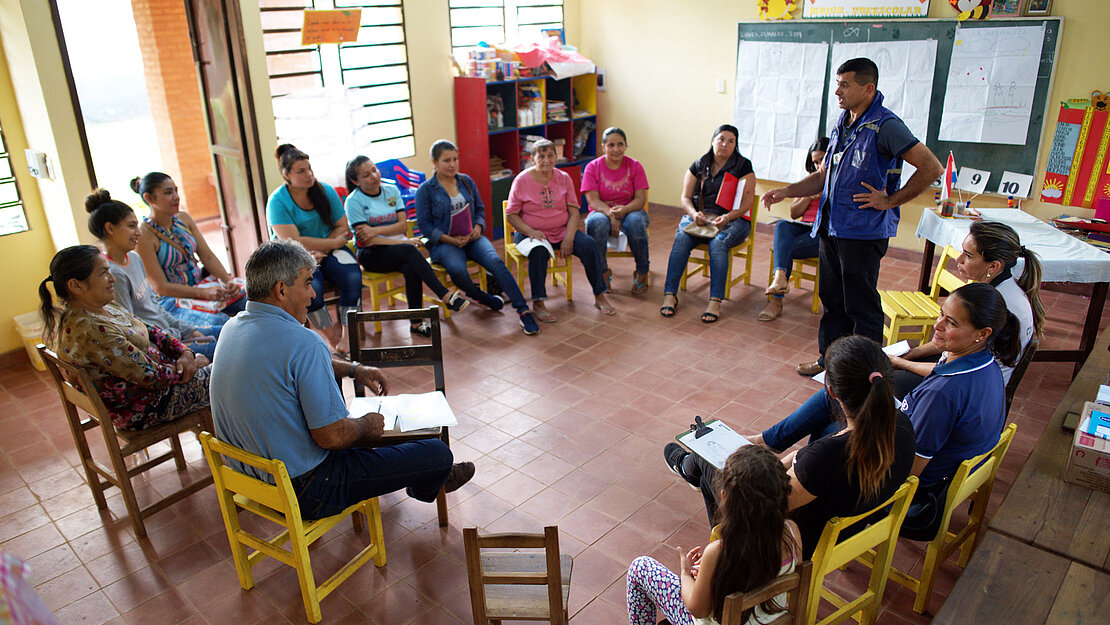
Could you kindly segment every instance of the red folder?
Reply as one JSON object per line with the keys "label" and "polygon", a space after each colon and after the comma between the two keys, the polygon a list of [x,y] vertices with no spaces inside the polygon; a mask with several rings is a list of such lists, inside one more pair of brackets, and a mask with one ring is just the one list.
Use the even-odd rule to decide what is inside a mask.
{"label": "red folder", "polygon": [[735,202],[735,198],[740,179],[729,172],[726,172],[716,199],[716,205],[729,211],[733,210]]}

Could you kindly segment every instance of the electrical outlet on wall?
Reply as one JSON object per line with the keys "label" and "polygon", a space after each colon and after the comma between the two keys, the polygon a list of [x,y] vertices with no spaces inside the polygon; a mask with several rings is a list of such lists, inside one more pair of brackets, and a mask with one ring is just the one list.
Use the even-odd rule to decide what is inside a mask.
{"label": "electrical outlet on wall", "polygon": [[25,155],[29,172],[33,177],[40,178],[50,178],[46,153],[30,149],[25,149]]}
{"label": "electrical outlet on wall", "polygon": [[726,78],[718,78],[716,84],[716,92],[719,94],[726,94]]}

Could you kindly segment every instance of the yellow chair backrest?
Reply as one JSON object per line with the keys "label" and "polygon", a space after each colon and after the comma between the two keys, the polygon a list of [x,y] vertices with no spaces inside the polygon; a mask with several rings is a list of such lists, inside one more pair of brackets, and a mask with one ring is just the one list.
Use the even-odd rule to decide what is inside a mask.
{"label": "yellow chair backrest", "polygon": [[993,449],[985,453],[962,462],[959,466],[949,486],[944,513],[941,524],[942,528],[947,527],[948,521],[954,510],[959,504],[967,499],[986,483],[993,482],[998,469],[1013,439],[1016,429],[1016,424],[1011,423],[1003,430],[999,440]]}
{"label": "yellow chair backrest", "polygon": [[947,269],[948,262],[957,258],[961,252],[952,246],[946,246],[942,254],[932,282],[930,293],[930,297],[935,301],[939,299],[941,289],[951,292],[967,284],[967,281],[961,278]]}
{"label": "yellow chair backrest", "polygon": [[[805,623],[816,623],[817,608],[822,596],[840,606],[834,613],[822,620],[821,624],[838,622],[848,615],[863,611],[861,623],[874,623],[888,576],[898,534],[919,480],[914,476],[909,476],[892,497],[867,512],[851,517],[835,517],[827,522],[812,558],[814,565],[812,587],[807,600]],[[876,561],[867,590],[860,596],[850,601],[841,600],[821,586],[826,575],[872,549],[876,550]],[[838,543],[841,532],[859,522],[883,510],[888,506],[889,510],[882,518],[875,520],[866,528]]]}
{"label": "yellow chair backrest", "polygon": [[[287,522],[297,526],[302,525],[298,501],[293,491],[291,479],[283,462],[277,459],[266,459],[219,440],[207,432],[200,435],[202,447],[211,468],[218,494],[222,497],[228,492],[239,496],[235,503],[284,526]],[[226,463],[224,457],[233,459],[268,475],[275,480],[272,484],[237,470]],[[245,500],[256,503],[260,506],[249,505]]]}

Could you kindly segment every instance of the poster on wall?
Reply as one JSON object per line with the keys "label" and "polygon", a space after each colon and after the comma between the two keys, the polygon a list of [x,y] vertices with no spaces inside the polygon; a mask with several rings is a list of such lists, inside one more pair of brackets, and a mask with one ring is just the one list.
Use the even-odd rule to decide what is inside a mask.
{"label": "poster on wall", "polygon": [[939,133],[939,140],[1020,145],[1026,145],[1033,98],[1038,74],[1045,29],[1043,25],[1028,27],[980,28],[958,29],[953,46]]}
{"label": "poster on wall", "polygon": [[924,18],[928,16],[929,0],[804,0],[802,15],[803,19],[838,18]]}
{"label": "poster on wall", "polygon": [[828,47],[826,43],[789,43],[740,40],[738,48],[734,121],[739,131],[739,148],[752,162],[757,178],[786,182],[799,180],[807,175],[804,166],[809,147],[817,137],[819,129],[822,90],[826,79]]}
{"label": "poster on wall", "polygon": [[1110,169],[1107,162],[1107,152],[1110,145],[1110,112],[1089,105],[1084,108],[1073,107],[1064,102],[1059,112],[1058,121],[1046,164],[1046,171],[1040,197],[1042,201],[1078,207],[1096,208],[1100,202],[1110,201]]}

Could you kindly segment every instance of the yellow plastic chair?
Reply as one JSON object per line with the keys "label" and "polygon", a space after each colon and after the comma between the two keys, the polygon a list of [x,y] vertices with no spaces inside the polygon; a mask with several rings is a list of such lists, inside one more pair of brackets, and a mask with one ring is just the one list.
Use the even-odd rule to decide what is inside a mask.
{"label": "yellow plastic chair", "polygon": [[[820,310],[819,283],[819,258],[806,258],[804,259],[794,259],[789,282],[796,288],[801,288],[803,280],[810,281],[812,285],[812,302],[811,309],[813,314],[818,314]],[[773,280],[775,264],[773,247],[771,250],[768,284]],[[768,295],[766,300],[770,301],[773,296]]]}
{"label": "yellow plastic chair", "polygon": [[[355,504],[335,515],[317,520],[303,520],[290,478],[282,461],[266,459],[218,440],[211,433],[203,432],[200,436],[201,444],[213,475],[238,577],[244,591],[254,587],[253,568],[268,555],[296,569],[307,618],[313,624],[322,620],[319,602],[371,558],[379,568],[387,563],[378,498],[371,498]],[[309,555],[309,546],[348,516],[352,518],[356,532],[361,530],[361,511],[368,521],[371,543],[318,587],[315,582]],[[273,537],[266,539],[250,533],[242,527],[239,517],[241,509],[286,528]],[[271,484],[236,470],[225,462],[225,457],[254,468],[275,481]],[[282,548],[287,541],[290,549]]]}
{"label": "yellow plastic chair", "polygon": [[[731,299],[731,291],[733,286],[739,284],[742,280],[747,286],[751,284],[753,262],[755,254],[754,244],[760,196],[756,194],[753,199],[753,203],[750,213],[751,230],[747,238],[738,245],[732,248],[729,255],[728,276],[726,284],[724,299]],[[707,244],[700,244],[693,249],[689,258],[687,266],[680,281],[680,290],[686,290],[687,277],[700,274],[709,280],[709,253]],[[739,275],[733,275],[733,269],[734,259],[743,259],[745,268]]]}
{"label": "yellow plastic chair", "polygon": [[[528,275],[528,258],[519,252],[513,240],[513,235],[516,231],[507,219],[507,201],[502,202],[502,214],[505,234],[504,241],[506,265],[510,267],[517,279],[518,286],[523,294],[525,288],[525,281]],[[552,257],[549,262],[548,271],[552,279],[552,286],[563,284],[567,301],[572,301],[572,290],[573,274],[571,260],[569,255],[560,262],[556,257]],[[574,236],[569,231],[566,236]]]}
{"label": "yellow plastic chair", "polygon": [[[819,625],[837,623],[850,616],[857,619],[863,625],[873,625],[877,616],[886,584],[899,531],[918,483],[917,478],[910,475],[891,498],[869,511],[852,517],[834,517],[826,525],[812,558],[814,569],[806,605],[804,622]],[[870,550],[875,552],[871,576],[866,590],[852,601],[844,599],[823,585],[824,577]],[[877,513],[890,506],[885,515],[857,533],[840,541],[840,535],[844,530]],[[833,613],[817,622],[817,610],[821,599],[825,599],[838,608]]]}
{"label": "yellow plastic chair", "polygon": [[[399,272],[372,272],[362,269],[362,286],[369,292],[371,310],[380,311],[387,308],[391,308],[398,302],[405,303],[404,308],[421,308],[426,304],[439,306],[442,310],[445,319],[449,319],[451,312],[443,302],[424,293],[422,302],[409,306],[405,292],[405,282],[403,274]],[[407,223],[407,237],[412,238],[414,234],[414,222],[410,219]],[[375,325],[375,333],[381,333],[381,325],[379,321]]]}
{"label": "yellow plastic chair", "polygon": [[930,340],[933,324],[940,314],[939,297],[942,288],[950,292],[966,284],[966,281],[946,269],[948,262],[958,257],[961,252],[950,246],[946,246],[936,269],[929,294],[925,294],[917,291],[880,290],[881,304],[884,314],[889,320],[883,331],[885,343],[889,345],[904,339],[917,340],[920,344]]}
{"label": "yellow plastic chair", "polygon": [[[959,567],[964,568],[978,544],[985,527],[984,519],[997,471],[1013,439],[1017,424],[1010,423],[1003,431],[999,441],[991,451],[961,462],[949,487],[941,523],[936,537],[928,544],[922,569],[922,578],[919,580],[895,568],[890,568],[890,579],[917,593],[913,608],[919,614],[925,612],[939,566],[956,550],[960,550]],[[952,532],[950,526],[954,510],[969,498],[972,502],[968,523],[957,533]],[[874,553],[870,552],[857,559],[869,567],[873,565]]]}

